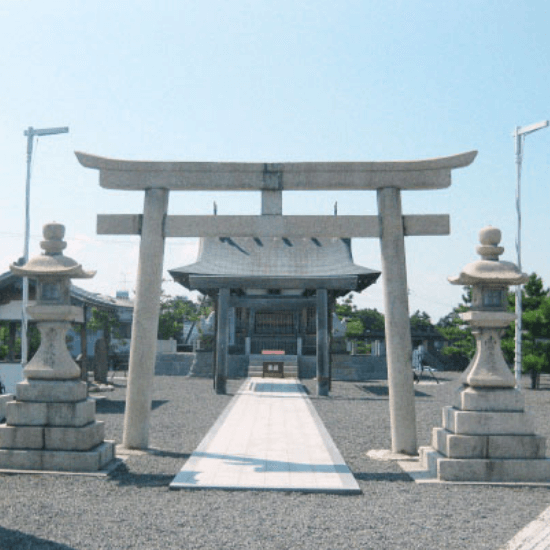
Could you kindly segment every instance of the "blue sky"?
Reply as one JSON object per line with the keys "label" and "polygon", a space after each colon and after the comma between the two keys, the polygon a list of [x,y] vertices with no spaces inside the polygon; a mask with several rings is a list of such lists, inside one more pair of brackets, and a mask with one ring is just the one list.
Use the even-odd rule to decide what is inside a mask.
{"label": "blue sky", "polygon": [[[426,310],[436,321],[460,301],[461,291],[445,280],[474,258],[478,230],[489,223],[502,228],[506,259],[515,260],[515,174],[513,128],[550,118],[550,52],[548,2],[476,1],[262,1],[77,1],[3,0],[0,4],[0,181],[2,185],[0,228],[0,272],[23,252],[26,127],[70,126],[70,134],[40,138],[35,150],[31,194],[31,255],[38,253],[42,224],[55,219],[67,225],[68,253],[99,274],[81,286],[108,294],[124,286],[131,290],[135,284],[138,238],[96,236],[95,221],[97,213],[136,213],[142,211],[142,193],[109,191],[99,188],[97,173],[79,166],[73,150],[117,158],[157,160],[236,161],[357,161],[418,159],[444,156],[475,149],[480,153],[472,166],[453,172],[453,184],[448,190],[403,193],[404,213],[450,213],[451,236],[406,239],[411,310]],[[550,286],[550,264],[547,241],[550,230],[548,179],[550,128],[527,137],[523,173],[523,268],[540,274]],[[375,214],[377,201],[373,192],[323,193],[284,193],[284,213],[330,214],[337,199],[340,214]],[[211,213],[214,199],[220,214],[259,213],[259,193],[193,193],[171,193],[170,213]],[[194,240],[168,240],[165,269],[193,262],[197,247]],[[381,267],[378,241],[354,241],[355,262],[373,268]],[[383,309],[381,282],[356,298],[360,306]],[[182,288],[166,282],[165,291],[176,295]]]}

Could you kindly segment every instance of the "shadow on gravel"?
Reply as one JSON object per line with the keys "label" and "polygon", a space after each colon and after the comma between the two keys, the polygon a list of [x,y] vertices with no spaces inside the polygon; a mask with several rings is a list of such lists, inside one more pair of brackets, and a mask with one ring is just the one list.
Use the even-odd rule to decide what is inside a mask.
{"label": "shadow on gravel", "polygon": [[133,472],[124,464],[117,469],[110,477],[110,481],[114,482],[121,487],[130,486],[146,488],[147,487],[167,487],[174,478],[176,474],[150,474]]}
{"label": "shadow on gravel", "polygon": [[77,550],[73,547],[39,538],[28,534],[22,533],[21,531],[8,529],[0,527],[0,548],[3,550],[21,550],[25,549],[58,550]]}
{"label": "shadow on gravel", "polygon": [[407,474],[403,473],[379,472],[362,472],[360,473],[353,473],[354,477],[359,481],[386,481],[392,482],[401,481],[405,482],[414,483],[414,481]]}
{"label": "shadow on gravel", "polygon": [[159,456],[169,458],[175,458],[183,460],[187,460],[191,455],[190,453],[185,453],[181,452],[164,450],[160,449],[155,449],[150,453],[156,455],[154,456]]}
{"label": "shadow on gravel", "polygon": [[[104,414],[123,414],[125,411],[125,400],[113,400],[106,398],[108,399],[101,399],[96,401],[96,412]],[[152,410],[155,410],[159,408],[163,405],[169,402],[168,400],[153,400],[152,405]]]}
{"label": "shadow on gravel", "polygon": [[[388,386],[374,386],[360,385],[356,385],[357,388],[366,393],[370,393],[379,397],[388,397],[389,395]],[[415,389],[415,397],[432,397],[431,395]]]}

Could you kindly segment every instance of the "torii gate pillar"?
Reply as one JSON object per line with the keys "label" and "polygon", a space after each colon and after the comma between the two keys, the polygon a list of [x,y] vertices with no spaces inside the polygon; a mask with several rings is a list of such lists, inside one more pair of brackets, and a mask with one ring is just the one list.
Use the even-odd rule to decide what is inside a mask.
{"label": "torii gate pillar", "polygon": [[400,190],[396,188],[377,189],[378,208],[380,225],[380,237],[382,268],[382,276],[384,287],[385,325],[387,360],[392,451],[396,453],[416,454],[417,449],[414,392],[412,369],[412,346],[409,315],[405,250]]}
{"label": "torii gate pillar", "polygon": [[152,399],[154,369],[156,354],[164,252],[164,225],[167,212],[169,190],[158,188],[145,190],[144,211],[142,222],[135,305],[133,318],[126,405],[124,424],[123,446],[129,449],[146,449],[148,445],[149,422]]}

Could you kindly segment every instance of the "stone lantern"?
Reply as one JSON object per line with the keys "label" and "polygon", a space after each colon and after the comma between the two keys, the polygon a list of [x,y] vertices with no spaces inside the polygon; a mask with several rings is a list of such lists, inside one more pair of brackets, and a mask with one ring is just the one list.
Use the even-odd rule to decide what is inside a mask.
{"label": "stone lantern", "polygon": [[501,333],[516,317],[515,313],[507,312],[507,295],[509,286],[522,284],[528,281],[528,275],[521,273],[515,264],[498,260],[499,256],[504,252],[504,248],[499,246],[502,234],[498,228],[486,227],[479,232],[480,245],[475,248],[482,259],[466,265],[458,277],[449,277],[449,282],[454,285],[471,286],[472,300],[470,311],[461,314],[461,318],[472,327],[472,331],[476,339],[476,353],[464,375],[462,381],[466,386],[474,388],[515,388],[515,377],[506,363],[501,350]]}
{"label": "stone lantern", "polygon": [[92,278],[96,273],[84,271],[76,261],[63,255],[62,251],[66,248],[66,242],[63,241],[65,230],[63,225],[56,223],[49,223],[43,227],[44,240],[40,244],[45,253],[32,259],[24,266],[11,265],[10,269],[14,274],[35,279],[37,283],[37,296],[36,305],[28,307],[28,312],[33,319],[37,321],[41,336],[41,344],[37,352],[24,369],[24,375],[29,380],[71,380],[80,378],[80,369],[69,354],[65,341],[66,334],[70,327],[70,323],[76,319],[79,313],[79,308],[70,305],[70,279],[75,278]]}
{"label": "stone lantern", "polygon": [[66,345],[66,334],[72,322],[76,320],[80,310],[70,304],[70,278],[91,278],[96,272],[86,272],[76,261],[63,255],[66,244],[63,240],[65,229],[63,225],[51,222],[43,227],[44,241],[40,242],[44,254],[33,258],[24,266],[10,265],[11,271],[17,275],[33,278],[37,281],[37,304],[28,307],[29,314],[37,322],[41,337],[40,347],[23,371],[26,380],[16,385],[16,399],[6,404],[6,424],[0,425],[0,469],[13,470],[39,470],[89,472],[101,470],[114,459],[114,442],[104,442],[104,423],[95,420],[95,400],[87,398],[87,384],[80,380],[80,369],[71,356]]}
{"label": "stone lantern", "polygon": [[476,250],[482,258],[465,266],[458,277],[448,277],[451,284],[472,286],[472,304],[470,310],[460,315],[471,327],[476,339],[476,353],[462,377],[462,385],[456,393],[454,405],[443,408],[443,427],[433,429],[432,447],[421,447],[420,452],[421,465],[429,471],[429,476],[441,481],[474,482],[550,482],[550,460],[546,458],[546,438],[535,435],[533,417],[524,410],[524,395],[515,385],[515,379],[503,356],[501,348],[501,332],[516,318],[515,314],[506,311],[508,286],[522,284],[528,280],[528,276],[520,272],[515,264],[498,260],[504,249],[500,247],[501,231],[493,227],[486,227],[479,232],[480,244]]}

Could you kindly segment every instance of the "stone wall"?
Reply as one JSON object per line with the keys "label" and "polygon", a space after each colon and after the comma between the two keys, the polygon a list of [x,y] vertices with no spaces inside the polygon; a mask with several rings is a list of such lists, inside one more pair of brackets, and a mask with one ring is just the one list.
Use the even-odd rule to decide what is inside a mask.
{"label": "stone wall", "polygon": [[184,376],[189,373],[194,357],[195,353],[172,353],[168,354],[157,354],[155,368],[155,375],[180,376]]}
{"label": "stone wall", "polygon": [[346,381],[361,381],[375,379],[387,379],[387,375],[386,356],[380,356],[362,355],[332,354],[332,379]]}
{"label": "stone wall", "polygon": [[[332,379],[344,381],[360,381],[374,379],[387,379],[387,373],[385,357],[380,357],[364,355],[332,354]],[[173,376],[184,376],[189,375],[208,378],[212,377],[213,367],[213,354],[209,352],[201,352],[197,353],[158,354],[154,374]],[[232,379],[243,378],[247,376],[248,368],[248,356],[228,355],[228,377]],[[316,378],[316,356],[298,356],[298,370],[300,378],[307,379]]]}

